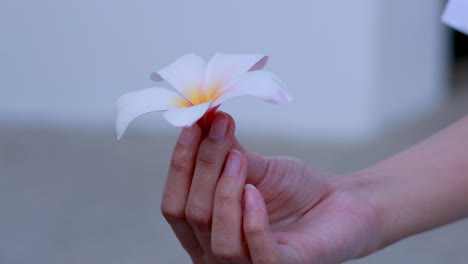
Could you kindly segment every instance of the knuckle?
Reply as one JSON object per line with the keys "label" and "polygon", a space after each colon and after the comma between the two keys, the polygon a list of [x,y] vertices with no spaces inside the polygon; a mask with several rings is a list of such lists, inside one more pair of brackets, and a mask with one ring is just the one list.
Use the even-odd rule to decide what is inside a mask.
{"label": "knuckle", "polygon": [[184,172],[188,169],[190,165],[190,161],[188,159],[187,155],[181,154],[174,154],[170,162],[170,170],[176,173]]}
{"label": "knuckle", "polygon": [[206,148],[201,148],[197,157],[197,164],[204,167],[212,167],[217,164],[218,155],[214,154],[217,152],[214,152]]}
{"label": "knuckle", "polygon": [[258,225],[247,225],[244,227],[244,231],[247,236],[256,237],[260,236],[264,236],[267,231],[264,226]]}
{"label": "knuckle", "polygon": [[177,208],[177,207],[167,203],[162,203],[160,208],[163,215],[166,220],[170,223],[177,222],[185,219],[185,211],[186,210]]}
{"label": "knuckle", "polygon": [[186,208],[185,213],[186,218],[189,223],[199,230],[209,230],[211,227],[211,211],[207,209],[197,206],[190,206]]}
{"label": "knuckle", "polygon": [[226,191],[219,191],[217,198],[217,203],[219,204],[220,208],[223,208],[228,207],[234,204],[235,200],[236,200],[235,197],[234,193]]}

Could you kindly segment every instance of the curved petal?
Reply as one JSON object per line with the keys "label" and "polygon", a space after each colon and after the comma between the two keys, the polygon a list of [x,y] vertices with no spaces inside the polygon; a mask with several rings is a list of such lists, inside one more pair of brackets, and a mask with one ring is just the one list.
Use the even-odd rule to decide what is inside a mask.
{"label": "curved petal", "polygon": [[213,104],[213,106],[219,105],[227,100],[238,96],[247,95],[252,95],[268,102],[279,104],[285,104],[291,102],[292,98],[288,92],[284,84],[273,73],[266,71],[247,72],[240,78],[229,85],[225,93],[216,100]]}
{"label": "curved petal", "polygon": [[169,110],[163,113],[163,115],[169,122],[175,126],[180,127],[187,127],[192,125],[198,121],[208,110],[212,104],[212,102],[205,103],[189,107],[175,109]]}
{"label": "curved petal", "polygon": [[265,66],[269,57],[262,54],[231,54],[217,53],[211,58],[207,64],[203,96],[205,101],[214,100],[221,95],[227,85],[248,71],[259,70]]}
{"label": "curved petal", "polygon": [[201,103],[201,92],[203,85],[206,67],[204,60],[200,56],[190,53],[179,58],[171,64],[160,70],[151,74],[150,78],[155,81],[165,80],[169,83],[186,98],[194,104],[198,104]]}
{"label": "curved petal", "polygon": [[119,97],[116,104],[116,110],[117,114],[116,121],[116,126],[117,138],[120,139],[131,121],[143,114],[151,112],[171,109],[191,105],[187,100],[175,92],[162,88],[150,88],[124,94]]}

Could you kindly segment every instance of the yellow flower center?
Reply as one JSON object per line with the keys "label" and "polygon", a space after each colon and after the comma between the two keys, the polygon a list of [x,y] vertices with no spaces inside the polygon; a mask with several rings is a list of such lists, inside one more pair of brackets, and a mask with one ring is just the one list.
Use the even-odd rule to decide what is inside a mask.
{"label": "yellow flower center", "polygon": [[188,107],[205,103],[209,102],[213,102],[219,98],[223,93],[219,90],[220,85],[216,83],[206,87],[206,89],[202,89],[202,87],[197,85],[198,86],[192,86],[188,91],[186,95],[186,99],[179,99],[176,103],[177,107]]}

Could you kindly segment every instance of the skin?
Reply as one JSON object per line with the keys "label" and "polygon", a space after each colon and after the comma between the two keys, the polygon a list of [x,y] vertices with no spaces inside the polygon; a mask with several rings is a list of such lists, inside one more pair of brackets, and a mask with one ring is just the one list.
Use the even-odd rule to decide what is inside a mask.
{"label": "skin", "polygon": [[402,153],[362,171],[343,176],[326,175],[310,168],[302,161],[286,157],[262,157],[243,148],[235,139],[235,122],[227,113],[215,112],[211,123],[202,128],[197,124],[189,128],[184,128],[174,148],[162,200],[161,211],[194,263],[337,263],[365,256],[403,238],[468,216],[468,156],[468,140],[462,140],[468,133],[468,117],[429,139]]}

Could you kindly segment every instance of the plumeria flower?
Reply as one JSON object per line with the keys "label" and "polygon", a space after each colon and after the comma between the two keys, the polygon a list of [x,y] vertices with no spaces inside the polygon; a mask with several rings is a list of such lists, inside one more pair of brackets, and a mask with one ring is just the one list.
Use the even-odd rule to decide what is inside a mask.
{"label": "plumeria flower", "polygon": [[271,72],[262,70],[268,60],[267,56],[259,54],[251,54],[239,55],[216,53],[206,64],[200,56],[191,53],[183,56],[164,68],[151,74],[151,80],[156,81],[166,81],[174,87],[176,91],[158,87],[145,89],[121,95],[117,101],[117,117],[116,122],[117,138],[121,137],[131,121],[143,114],[156,111],[164,111],[163,115],[173,126],[184,127],[190,126],[217,110],[220,105],[227,100],[241,95],[252,95],[269,102],[280,104],[289,103],[292,99],[282,82]]}

